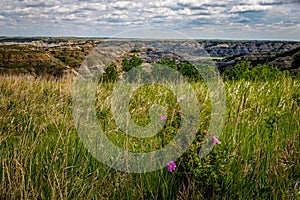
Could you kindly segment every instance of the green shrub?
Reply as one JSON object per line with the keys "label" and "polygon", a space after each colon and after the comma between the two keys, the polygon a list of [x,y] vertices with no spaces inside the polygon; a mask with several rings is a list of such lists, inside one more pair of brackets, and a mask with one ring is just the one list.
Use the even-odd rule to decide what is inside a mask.
{"label": "green shrub", "polygon": [[224,71],[222,75],[225,80],[233,80],[238,81],[238,80],[259,81],[276,80],[276,79],[285,75],[289,75],[291,74],[287,71],[281,71],[278,67],[274,66],[270,66],[266,64],[261,65],[253,66],[247,61],[241,61],[235,65],[233,69],[228,69]]}
{"label": "green shrub", "polygon": [[213,198],[216,196],[222,196],[222,194],[226,193],[225,188],[226,178],[231,174],[227,167],[230,157],[227,153],[227,151],[223,145],[219,146],[215,146],[214,148],[206,157],[202,158],[199,157],[199,152],[202,142],[203,138],[202,133],[198,132],[197,139],[180,159],[180,163],[182,174],[178,175],[184,180],[188,177],[193,177],[195,184],[199,191],[204,196],[208,198]]}
{"label": "green shrub", "polygon": [[131,70],[133,68],[138,66],[142,64],[143,61],[141,59],[134,55],[134,56],[128,58],[124,58],[122,61],[122,67],[123,71],[127,72]]}
{"label": "green shrub", "polygon": [[236,80],[245,79],[249,79],[250,71],[250,63],[246,61],[242,61],[234,66],[233,69],[228,69],[223,72],[223,77],[228,80]]}
{"label": "green shrub", "polygon": [[119,72],[116,65],[113,63],[111,64],[106,68],[104,73],[103,73],[101,78],[103,82],[116,82],[118,80],[119,76]]}
{"label": "green shrub", "polygon": [[170,67],[176,70],[186,78],[190,81],[198,81],[202,80],[200,73],[197,68],[190,63],[188,62],[180,62],[177,64],[176,65],[175,60],[169,59],[163,59],[165,60],[161,60],[157,63],[159,64]]}

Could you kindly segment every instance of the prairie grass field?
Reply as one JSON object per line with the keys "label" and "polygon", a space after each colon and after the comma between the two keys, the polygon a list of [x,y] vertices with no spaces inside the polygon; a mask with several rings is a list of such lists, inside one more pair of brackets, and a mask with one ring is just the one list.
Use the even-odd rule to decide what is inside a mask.
{"label": "prairie grass field", "polygon": [[[248,80],[224,81],[227,105],[225,125],[218,139],[223,143],[214,146],[213,150],[204,158],[199,158],[198,154],[204,137],[203,131],[208,129],[210,118],[210,107],[208,93],[204,83],[200,82],[191,83],[198,99],[201,115],[196,138],[182,157],[175,161],[177,166],[176,171],[170,172],[165,168],[152,172],[141,174],[119,172],[104,165],[91,155],[80,140],[72,116],[72,78],[57,80],[38,78],[32,81],[20,76],[7,76],[1,75],[0,81],[0,199],[300,199],[300,146],[299,142],[300,126],[300,79],[284,75],[271,80],[257,81]],[[127,147],[133,152],[156,150],[173,138],[178,127],[177,121],[181,116],[173,112],[181,108],[176,107],[176,101],[167,89],[149,85],[147,89],[137,91],[131,101],[130,112],[135,122],[142,125],[150,122],[147,113],[149,109],[148,102],[154,102],[168,106],[168,116],[174,116],[167,119],[165,128],[151,141],[130,139]],[[113,83],[100,83],[98,87],[96,107],[99,124],[106,132],[109,139],[121,147],[126,139],[116,128],[110,108],[110,98],[113,88]]]}

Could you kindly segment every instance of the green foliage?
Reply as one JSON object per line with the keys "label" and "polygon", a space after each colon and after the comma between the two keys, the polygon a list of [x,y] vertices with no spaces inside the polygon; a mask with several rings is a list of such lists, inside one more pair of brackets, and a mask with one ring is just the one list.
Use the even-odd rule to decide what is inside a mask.
{"label": "green foliage", "polygon": [[184,63],[182,62],[178,64],[177,68],[180,73],[184,76],[186,77],[191,81],[199,81],[201,80],[201,76],[198,70],[190,63]]}
{"label": "green foliage", "polygon": [[106,68],[104,73],[103,73],[101,78],[103,82],[116,82],[119,78],[119,72],[116,65],[113,63],[109,65]]}
{"label": "green foliage", "polygon": [[233,69],[228,69],[224,71],[222,75],[225,79],[226,80],[236,80],[234,81],[242,80],[261,81],[274,80],[285,75],[289,75],[289,71],[280,71],[280,69],[279,68],[274,66],[270,66],[266,64],[255,66],[256,67],[251,66],[250,62],[246,61],[242,61],[235,65]]}
{"label": "green foliage", "polygon": [[133,68],[138,66],[142,64],[143,61],[139,58],[136,56],[134,55],[128,58],[124,58],[122,61],[122,67],[123,71],[127,72],[131,70]]}
{"label": "green foliage", "polygon": [[223,73],[223,77],[227,79],[232,80],[249,79],[250,77],[250,63],[246,61],[243,61],[235,65],[233,69],[229,69],[224,71]]}
{"label": "green foliage", "polygon": [[164,59],[159,61],[158,60],[158,64],[164,65],[170,67],[174,69],[177,69],[177,67],[175,63],[175,60],[169,59]]}
{"label": "green foliage", "polygon": [[174,60],[169,59],[159,60],[158,64],[164,65],[172,68],[178,71],[179,72],[186,78],[190,81],[199,81],[203,80],[198,69],[194,67],[191,63],[187,62],[179,62],[177,65]]}
{"label": "green foliage", "polygon": [[[214,198],[217,196],[222,196],[225,192],[226,194],[225,187],[227,176],[230,176],[230,171],[228,168],[229,160],[231,159],[231,155],[227,155],[226,147],[218,146],[214,147],[213,151],[209,153],[206,157],[202,158],[199,157],[199,153],[201,142],[203,138],[199,132],[197,133],[198,137],[197,140],[193,143],[189,149],[180,159],[182,169],[180,169],[186,173],[180,175],[184,181],[186,178],[186,174],[193,178],[197,187],[201,194],[207,198]],[[202,138],[201,140],[198,139]]]}

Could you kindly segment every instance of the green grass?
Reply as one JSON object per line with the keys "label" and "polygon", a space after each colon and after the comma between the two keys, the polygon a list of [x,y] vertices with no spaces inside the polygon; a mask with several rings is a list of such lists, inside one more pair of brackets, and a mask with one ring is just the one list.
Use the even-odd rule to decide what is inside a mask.
{"label": "green grass", "polygon": [[[214,147],[207,157],[200,159],[198,153],[203,138],[202,131],[208,128],[210,117],[210,111],[208,94],[204,83],[193,83],[192,85],[198,97],[201,114],[197,138],[186,153],[176,161],[178,168],[174,173],[167,172],[166,168],[154,172],[142,174],[134,174],[119,172],[104,165],[90,155],[78,137],[72,117],[71,93],[72,79],[56,80],[39,79],[32,81],[21,77],[1,76],[0,84],[0,199],[188,199],[299,199],[300,172],[299,161],[300,99],[299,100],[300,81],[286,76],[280,77],[275,80],[259,82],[240,80],[235,82],[229,81],[225,82],[227,101],[227,113],[226,122],[220,139],[223,143]],[[147,124],[149,121],[147,113],[149,109],[147,102],[155,102],[164,105],[168,105],[168,116],[173,116],[171,120],[167,120],[165,128],[152,140],[138,140],[130,137],[129,148],[133,151],[147,151],[160,148],[163,142],[167,143],[176,132],[178,116],[173,114],[178,108],[169,90],[150,85],[146,90],[140,90],[135,93],[136,98],[132,98],[130,110],[133,119],[138,124]],[[126,138],[122,137],[122,132],[116,130],[109,103],[113,85],[108,82],[99,86],[98,90],[97,113],[100,126],[108,132],[107,136],[116,144],[123,146]]]}

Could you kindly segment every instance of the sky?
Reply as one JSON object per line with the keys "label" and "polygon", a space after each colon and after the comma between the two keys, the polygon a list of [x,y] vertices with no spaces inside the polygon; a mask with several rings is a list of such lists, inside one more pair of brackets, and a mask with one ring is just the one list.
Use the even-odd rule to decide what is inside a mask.
{"label": "sky", "polygon": [[123,37],[165,37],[170,38],[187,37],[195,39],[238,39],[271,40],[295,40],[300,41],[300,0],[196,0],[162,0],[158,1],[146,0],[134,0],[128,1],[112,0],[0,0],[0,35],[5,36],[65,36],[88,37],[113,37],[117,35]]}

